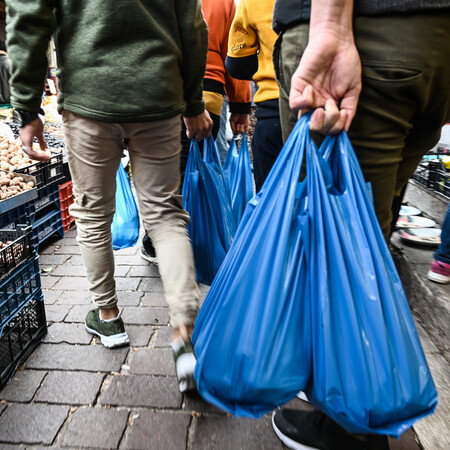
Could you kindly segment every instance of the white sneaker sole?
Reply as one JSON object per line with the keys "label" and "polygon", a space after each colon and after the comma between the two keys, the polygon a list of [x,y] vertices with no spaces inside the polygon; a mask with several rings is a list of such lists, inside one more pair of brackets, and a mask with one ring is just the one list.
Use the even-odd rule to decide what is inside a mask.
{"label": "white sneaker sole", "polygon": [[142,248],[140,251],[140,256],[147,261],[157,266],[158,265],[158,261],[156,255],[155,257],[151,257],[142,252]]}
{"label": "white sneaker sole", "polygon": [[85,324],[85,328],[89,333],[97,335],[100,339],[103,345],[108,348],[112,348],[121,346],[125,345],[129,343],[129,338],[126,332],[110,336],[104,336],[100,334],[95,330],[90,328]]}
{"label": "white sneaker sole", "polygon": [[179,389],[181,393],[196,390],[197,386],[195,381],[194,374],[196,362],[194,355],[191,353],[187,353],[178,357],[176,364],[176,369],[177,377],[179,381]]}
{"label": "white sneaker sole", "polygon": [[292,450],[319,450],[315,447],[306,446],[295,441],[283,434],[277,427],[274,421],[274,417],[277,411],[275,410],[272,414],[272,425],[275,432],[278,437],[283,443],[285,446]]}
{"label": "white sneaker sole", "polygon": [[435,282],[443,284],[447,284],[450,283],[450,277],[436,273],[430,270],[427,275],[430,280]]}

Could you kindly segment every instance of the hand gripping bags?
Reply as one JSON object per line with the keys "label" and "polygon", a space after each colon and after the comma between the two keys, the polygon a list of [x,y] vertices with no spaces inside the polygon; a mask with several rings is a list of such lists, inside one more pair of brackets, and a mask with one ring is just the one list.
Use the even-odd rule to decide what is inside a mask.
{"label": "hand gripping bags", "polygon": [[437,394],[421,346],[403,288],[374,212],[370,195],[367,191],[360,167],[346,133],[342,133],[336,137],[327,137],[318,153],[314,145],[307,146],[308,213],[310,218],[309,271],[312,329],[313,374],[308,394],[311,401],[350,432],[387,434],[398,436],[420,418],[432,413],[437,403]]}
{"label": "hand gripping bags", "polygon": [[[197,357],[196,378],[200,394],[208,401],[236,415],[258,417],[290,399],[300,390],[305,390],[313,403],[352,433],[378,433],[398,436],[420,418],[432,413],[437,403],[437,396],[401,283],[374,213],[371,198],[346,133],[327,138],[318,151],[309,136],[309,116],[303,116],[298,122],[261,191],[248,205],[234,241],[216,277],[199,315],[193,337]],[[303,160],[307,176],[298,183]]]}
{"label": "hand gripping bags", "polygon": [[304,152],[304,146],[300,138],[302,124],[298,124],[296,130],[288,141],[261,191],[248,205],[232,245],[212,285],[198,317],[193,336],[197,361],[195,376],[200,394],[209,402],[235,415],[250,417],[259,417],[292,398],[300,390],[305,388],[311,369],[309,315],[309,305],[304,291],[306,287],[306,270],[305,249],[301,240],[306,217],[303,213],[305,206],[305,183],[298,185],[298,179]]}
{"label": "hand gripping bags", "polygon": [[211,284],[232,242],[236,229],[236,224],[231,207],[229,193],[224,182],[218,154],[212,138],[204,141],[204,159],[202,159],[197,141],[192,139],[183,188],[183,207],[189,212],[191,219],[188,229],[192,243],[197,273],[197,280],[208,285]]}
{"label": "hand gripping bags", "polygon": [[224,164],[223,172],[230,194],[232,208],[238,227],[248,201],[254,196],[253,181],[248,144],[247,134],[244,133],[240,143],[239,153],[238,151],[235,139],[232,139]]}
{"label": "hand gripping bags", "polygon": [[122,164],[120,164],[116,177],[116,211],[113,218],[112,229],[111,227],[113,246],[114,250],[124,249],[135,245],[139,236],[139,216],[137,206],[131,188],[129,178]]}

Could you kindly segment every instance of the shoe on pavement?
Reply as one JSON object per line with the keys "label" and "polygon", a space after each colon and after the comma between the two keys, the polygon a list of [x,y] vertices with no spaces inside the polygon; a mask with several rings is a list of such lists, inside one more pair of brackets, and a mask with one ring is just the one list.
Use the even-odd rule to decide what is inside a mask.
{"label": "shoe on pavement", "polygon": [[275,432],[279,438],[289,449],[296,450],[309,450],[313,449],[326,450],[389,450],[388,437],[383,435],[367,435],[367,440],[361,440],[356,438],[342,428],[327,416],[318,410],[312,411],[306,411],[283,408],[273,412],[272,419],[272,424]]}
{"label": "shoe on pavement", "polygon": [[153,264],[158,265],[158,261],[156,256],[156,252],[152,242],[150,238],[149,238],[146,234],[142,240],[142,243],[140,253],[141,257],[146,260]]}
{"label": "shoe on pavement", "polygon": [[85,319],[85,328],[90,333],[99,336],[102,343],[105,347],[110,348],[121,346],[125,345],[129,343],[129,337],[125,330],[124,323],[121,317],[121,312],[115,319],[109,320],[103,320],[100,316],[100,309],[90,310]]}
{"label": "shoe on pavement", "polygon": [[179,384],[179,389],[181,393],[192,391],[197,389],[194,374],[196,362],[193,346],[190,340],[186,343],[180,336],[172,342],[172,349],[176,368],[176,372]]}
{"label": "shoe on pavement", "polygon": [[430,280],[438,283],[445,284],[450,283],[450,264],[444,263],[438,260],[434,260],[427,275]]}

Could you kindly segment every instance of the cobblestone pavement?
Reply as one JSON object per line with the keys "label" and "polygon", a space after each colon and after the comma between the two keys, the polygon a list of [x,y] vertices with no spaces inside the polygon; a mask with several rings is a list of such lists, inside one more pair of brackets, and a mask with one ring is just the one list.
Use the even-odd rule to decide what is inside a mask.
{"label": "cobblestone pavement", "polygon": [[[178,391],[170,345],[171,330],[168,311],[158,270],[139,256],[138,247],[116,252],[116,277],[119,301],[130,338],[130,346],[111,350],[105,348],[83,328],[86,314],[92,307],[79,249],[76,240],[76,229],[72,228],[63,239],[51,240],[40,248],[40,263],[48,327],[48,333],[44,340],[19,369],[12,380],[0,394],[0,449],[19,448],[100,448],[176,450],[181,449],[235,449],[255,450],[284,448],[272,430],[270,415],[258,420],[233,418],[204,401],[197,395],[181,395]],[[418,450],[415,433],[411,430],[403,434],[400,441],[391,440],[391,450]],[[291,406],[302,408],[312,408],[309,404],[295,398]],[[204,299],[208,288],[203,286],[201,290]]]}

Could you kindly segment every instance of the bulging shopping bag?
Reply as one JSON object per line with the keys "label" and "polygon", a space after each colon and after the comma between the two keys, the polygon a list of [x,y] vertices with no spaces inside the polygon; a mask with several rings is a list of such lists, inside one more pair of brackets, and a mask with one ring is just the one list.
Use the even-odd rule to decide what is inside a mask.
{"label": "bulging shopping bag", "polygon": [[199,146],[196,140],[192,140],[183,187],[183,206],[190,215],[191,220],[187,227],[192,243],[197,274],[197,280],[207,285],[211,284],[232,242],[236,229],[236,224],[231,207],[230,197],[224,181],[220,164],[220,159],[216,159],[214,155],[216,147],[213,140],[204,140],[204,160],[201,156]]}
{"label": "bulging shopping bag", "polygon": [[251,167],[247,134],[244,133],[240,143],[239,152],[237,149],[236,140],[232,139],[223,167],[223,172],[225,180],[230,193],[232,209],[238,226],[248,202],[254,195],[252,170]]}
{"label": "bulging shopping bag", "polygon": [[291,399],[301,390],[305,388],[311,372],[309,303],[304,292],[307,286],[304,239],[308,239],[308,219],[305,213],[306,204],[305,183],[298,183],[304,152],[299,124],[284,148],[259,194],[249,202],[233,242],[217,274],[201,309],[194,330],[193,339],[197,361],[195,376],[199,393],[209,402],[235,415],[247,417],[259,417]]}
{"label": "bulging shopping bag", "polygon": [[129,178],[122,164],[120,164],[116,177],[116,208],[111,229],[113,245],[114,250],[124,249],[135,245],[139,236],[139,215],[137,205],[132,192]]}
{"label": "bulging shopping bag", "polygon": [[437,395],[400,279],[379,225],[360,167],[346,133],[342,132],[336,137],[327,137],[318,152],[311,140],[306,152],[306,164],[308,191],[308,211],[310,219],[308,262],[311,308],[313,375],[307,393],[313,403],[349,431],[353,433],[378,433],[398,436],[420,418],[433,412],[437,403]]}

